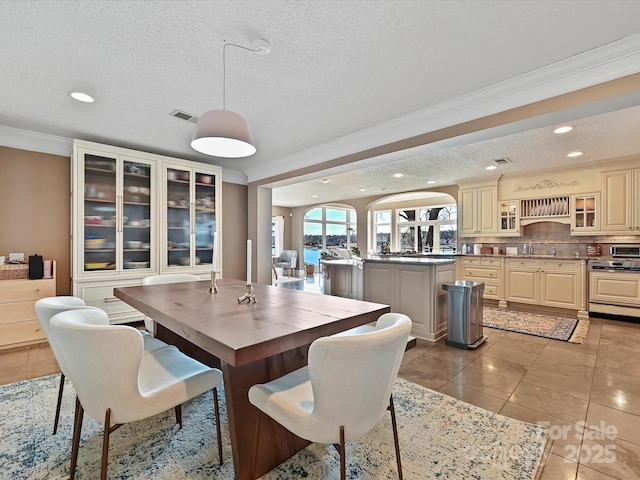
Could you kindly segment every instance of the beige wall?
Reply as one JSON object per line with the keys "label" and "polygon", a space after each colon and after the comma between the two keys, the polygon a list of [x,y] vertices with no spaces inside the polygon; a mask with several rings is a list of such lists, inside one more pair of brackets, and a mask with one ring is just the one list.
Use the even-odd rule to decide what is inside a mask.
{"label": "beige wall", "polygon": [[56,286],[58,295],[67,295],[71,294],[70,262],[70,158],[5,147],[0,147],[0,255],[7,255],[11,252],[23,252],[26,256],[38,253],[46,259],[55,259],[57,264],[57,275]]}
{"label": "beige wall", "polygon": [[[57,263],[57,295],[70,295],[72,291],[70,269],[70,183],[71,159],[66,157],[4,147],[0,147],[0,255],[7,255],[11,252],[24,252],[25,256],[37,253],[48,259],[55,259]],[[247,186],[228,183],[222,183],[222,232],[223,276],[227,278],[244,278],[246,265],[247,211]]]}
{"label": "beige wall", "polygon": [[247,186],[243,185],[228,183],[222,183],[222,265],[224,278],[230,278],[243,279],[246,275],[246,239],[248,238],[247,231],[247,211],[248,207],[247,198]]}

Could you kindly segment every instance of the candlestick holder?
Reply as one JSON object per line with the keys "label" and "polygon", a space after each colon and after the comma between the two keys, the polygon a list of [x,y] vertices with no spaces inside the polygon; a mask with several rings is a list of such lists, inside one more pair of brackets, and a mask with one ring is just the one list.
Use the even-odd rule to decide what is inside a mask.
{"label": "candlestick holder", "polygon": [[252,299],[255,304],[256,302],[256,297],[254,293],[253,292],[253,287],[251,284],[247,284],[245,293],[240,297],[238,297],[238,303],[241,303],[247,300],[250,304]]}
{"label": "candlestick holder", "polygon": [[214,294],[219,293],[219,290],[217,286],[216,279],[216,272],[212,270],[211,275],[211,285],[209,289],[208,288],[208,293],[212,293]]}

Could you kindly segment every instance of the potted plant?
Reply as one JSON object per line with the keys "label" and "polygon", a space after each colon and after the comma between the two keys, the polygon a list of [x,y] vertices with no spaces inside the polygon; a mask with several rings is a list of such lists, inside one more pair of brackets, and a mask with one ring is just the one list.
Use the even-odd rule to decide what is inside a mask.
{"label": "potted plant", "polygon": [[315,264],[311,263],[305,263],[306,274],[308,275],[312,275],[314,274]]}

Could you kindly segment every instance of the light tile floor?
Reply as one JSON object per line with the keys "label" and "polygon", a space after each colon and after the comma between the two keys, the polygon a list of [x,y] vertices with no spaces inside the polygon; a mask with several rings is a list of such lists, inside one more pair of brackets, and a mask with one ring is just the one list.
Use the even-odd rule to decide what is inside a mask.
{"label": "light tile floor", "polygon": [[[621,480],[640,479],[640,324],[592,317],[585,343],[579,345],[486,328],[487,341],[478,350],[463,350],[450,347],[441,342],[433,343],[419,340],[416,347],[406,352],[400,372],[401,377],[476,405],[491,411],[532,423],[548,422],[554,443],[541,480]],[[47,343],[35,346],[0,351],[0,385],[58,372],[57,365]]]}

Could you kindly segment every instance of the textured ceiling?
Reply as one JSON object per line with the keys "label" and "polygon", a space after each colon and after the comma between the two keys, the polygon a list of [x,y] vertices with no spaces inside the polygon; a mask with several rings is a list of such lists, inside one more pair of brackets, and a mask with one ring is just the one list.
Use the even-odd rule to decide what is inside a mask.
{"label": "textured ceiling", "polygon": [[[12,1],[0,0],[0,34],[3,42],[0,58],[0,125],[67,138],[78,138],[202,161],[244,171],[251,182],[316,162],[319,150],[389,122],[565,60],[639,33],[640,2],[634,1],[192,1]],[[197,115],[222,106],[222,46],[224,40],[248,46],[261,37],[273,44],[270,55],[260,56],[238,49],[227,49],[226,78],[226,107],[243,115],[252,128],[258,152],[251,158],[236,160],[207,157],[189,148],[195,125],[169,116],[175,108]],[[469,153],[454,149],[443,156],[412,151],[383,160],[396,162],[407,156],[405,188],[424,188],[423,177],[449,183],[466,175],[459,158],[469,158]],[[498,141],[470,137],[459,141],[488,140],[471,148],[478,165],[464,164],[472,177],[492,156],[514,155],[514,169],[539,161],[526,141],[537,141],[535,148],[546,148],[542,137],[524,133],[505,147]],[[373,189],[384,185],[394,165],[372,165],[324,185],[332,188],[341,183]],[[287,205],[309,204],[299,191],[281,185],[273,196]],[[80,104],[67,97],[71,90],[82,90],[96,97],[95,104]],[[453,142],[434,147],[461,146]],[[334,195],[348,195],[344,189]]]}

